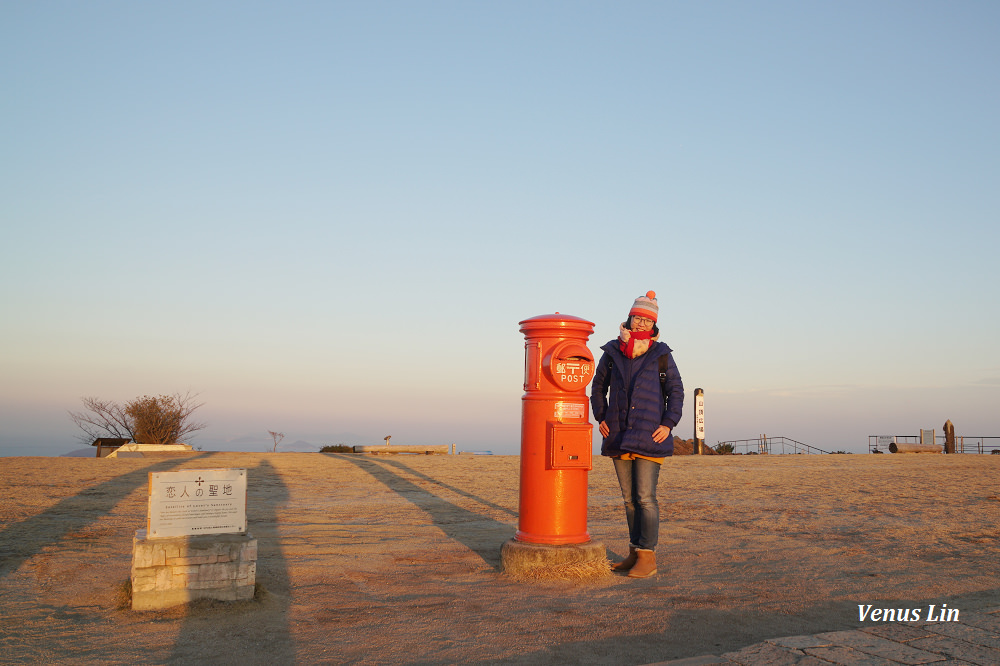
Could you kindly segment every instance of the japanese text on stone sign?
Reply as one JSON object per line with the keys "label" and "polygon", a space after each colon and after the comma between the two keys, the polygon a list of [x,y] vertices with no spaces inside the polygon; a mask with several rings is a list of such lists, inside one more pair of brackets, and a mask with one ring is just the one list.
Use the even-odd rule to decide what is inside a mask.
{"label": "japanese text on stone sign", "polygon": [[242,533],[246,531],[246,469],[214,469],[210,470],[188,470],[150,473],[149,488],[148,538],[157,538],[212,533]]}

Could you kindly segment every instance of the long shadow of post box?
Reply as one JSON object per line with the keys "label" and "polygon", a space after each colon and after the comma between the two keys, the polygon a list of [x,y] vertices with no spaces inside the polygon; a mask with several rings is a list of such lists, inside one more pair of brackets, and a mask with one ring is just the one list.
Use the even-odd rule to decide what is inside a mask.
{"label": "long shadow of post box", "polygon": [[[392,471],[389,466],[406,471],[429,480],[435,481],[395,461],[376,462],[370,459],[362,459],[355,455],[345,455],[339,457],[356,465],[395,492],[429,514],[433,523],[450,538],[461,543],[477,554],[490,566],[498,569],[500,562],[498,545],[513,535],[513,528],[492,518],[461,507],[440,497]],[[514,514],[510,509],[495,504],[464,491],[455,491],[469,498],[488,506]]]}
{"label": "long shadow of post box", "polygon": [[516,519],[518,511],[485,499],[471,493],[463,489],[444,483],[439,480],[413,469],[397,460],[386,459],[378,462],[384,465],[395,467],[408,473],[435,484],[450,491],[473,500],[483,505],[508,514]]}

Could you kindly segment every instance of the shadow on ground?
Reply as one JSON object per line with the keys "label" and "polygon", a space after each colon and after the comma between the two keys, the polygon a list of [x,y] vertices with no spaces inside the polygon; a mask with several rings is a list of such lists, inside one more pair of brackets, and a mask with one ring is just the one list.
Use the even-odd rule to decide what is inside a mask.
{"label": "shadow on ground", "polygon": [[[474,552],[493,568],[500,569],[500,545],[513,536],[513,529],[508,525],[450,502],[396,473],[393,468],[425,479],[434,483],[439,483],[397,461],[377,461],[348,455],[337,456],[354,464],[420,509],[428,513],[434,525],[438,527],[450,538],[462,544]],[[487,506],[515,515],[510,509],[445,484],[438,484],[445,488]]]}
{"label": "shadow on ground", "polygon": [[15,571],[28,559],[40,552],[40,548],[31,544],[49,545],[58,543],[69,535],[80,531],[113,511],[117,504],[142,485],[148,483],[148,473],[167,471],[184,463],[201,458],[209,454],[202,454],[194,457],[171,458],[107,480],[64,499],[42,512],[20,522],[9,525],[0,532],[0,580]]}
{"label": "shadow on ground", "polygon": [[[168,664],[231,663],[235,655],[251,655],[265,651],[278,664],[294,663],[295,659],[295,646],[289,622],[291,599],[291,587],[288,564],[282,548],[278,514],[289,499],[289,492],[278,471],[265,459],[248,471],[248,524],[250,533],[258,539],[258,557],[257,570],[258,594],[254,601],[237,603],[202,601],[190,604],[183,609],[184,617]],[[256,663],[252,656],[246,662]]]}

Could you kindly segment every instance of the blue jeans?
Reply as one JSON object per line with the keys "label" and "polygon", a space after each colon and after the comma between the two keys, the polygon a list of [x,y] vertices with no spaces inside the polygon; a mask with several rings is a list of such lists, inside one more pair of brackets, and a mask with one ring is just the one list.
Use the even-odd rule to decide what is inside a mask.
{"label": "blue jeans", "polygon": [[658,542],[659,508],[656,496],[656,488],[661,465],[655,462],[643,459],[625,460],[618,458],[612,458],[620,485],[625,507],[631,545],[641,549],[654,550]]}

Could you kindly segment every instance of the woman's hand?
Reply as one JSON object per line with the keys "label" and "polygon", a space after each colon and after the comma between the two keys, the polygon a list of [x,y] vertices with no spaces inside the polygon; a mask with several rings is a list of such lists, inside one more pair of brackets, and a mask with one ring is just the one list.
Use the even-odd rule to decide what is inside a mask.
{"label": "woman's hand", "polygon": [[599,423],[599,431],[603,437],[608,437],[610,430],[605,420]]}
{"label": "woman's hand", "polygon": [[671,432],[671,428],[661,425],[652,433],[652,439],[657,443],[661,443],[665,441],[669,436]]}

